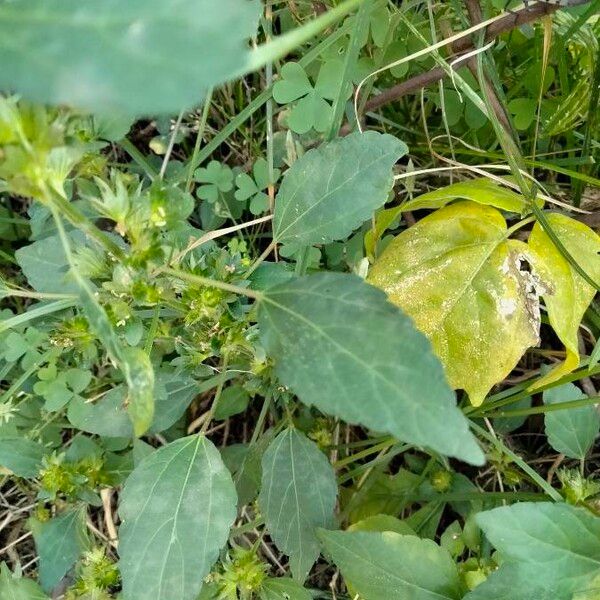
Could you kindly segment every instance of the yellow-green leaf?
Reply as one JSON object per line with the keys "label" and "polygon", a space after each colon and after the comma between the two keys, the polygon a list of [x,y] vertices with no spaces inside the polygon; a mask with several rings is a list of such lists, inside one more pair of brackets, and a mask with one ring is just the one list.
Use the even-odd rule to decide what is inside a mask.
{"label": "yellow-green leaf", "polygon": [[369,256],[373,256],[376,244],[388,227],[404,212],[425,209],[440,209],[456,199],[470,200],[479,204],[492,206],[510,212],[524,214],[527,210],[527,204],[523,196],[486,178],[479,178],[471,180],[459,182],[421,195],[399,206],[380,211],[376,218],[374,228],[365,233],[365,245]]}
{"label": "yellow-green leaf", "polygon": [[[578,329],[584,314],[595,294],[595,289],[583,279],[560,252],[540,225],[535,223],[529,239],[529,245],[533,251],[534,267],[544,284],[543,299],[546,306],[550,323],[566,349],[566,360],[536,382],[536,387],[552,383],[579,366]],[[597,281],[600,277],[600,237],[586,225],[564,215],[552,213],[547,215],[548,222],[556,235],[571,255],[591,278]]]}
{"label": "yellow-green leaf", "polygon": [[455,389],[465,389],[474,405],[480,405],[494,384],[504,379],[515,366],[527,348],[537,344],[539,328],[539,305],[532,276],[520,267],[527,258],[528,246],[517,240],[508,240],[506,222],[499,211],[491,207],[467,201],[447,206],[428,216],[395,238],[372,267],[368,281],[384,290],[392,301],[413,317],[418,328],[428,336],[445,369],[448,380]]}
{"label": "yellow-green leaf", "polygon": [[527,203],[523,196],[487,178],[481,178],[473,180],[463,181],[421,195],[409,201],[402,206],[403,210],[412,210],[440,208],[457,199],[470,200],[480,204],[492,206],[509,212],[522,213],[527,212]]}

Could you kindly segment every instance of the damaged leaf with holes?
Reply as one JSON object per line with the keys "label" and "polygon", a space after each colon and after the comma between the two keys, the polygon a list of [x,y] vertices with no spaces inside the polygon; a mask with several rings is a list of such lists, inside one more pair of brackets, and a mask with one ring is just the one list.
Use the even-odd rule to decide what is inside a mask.
{"label": "damaged leaf with holes", "polygon": [[374,264],[368,276],[369,282],[383,289],[391,300],[409,314],[431,341],[435,352],[445,366],[446,375],[452,387],[466,390],[473,405],[480,405],[493,386],[509,374],[529,347],[537,345],[539,339],[540,315],[537,284],[534,276],[524,268],[529,252],[522,241],[510,239],[505,220],[500,212],[491,207],[471,202],[458,202],[435,212],[395,238]]}

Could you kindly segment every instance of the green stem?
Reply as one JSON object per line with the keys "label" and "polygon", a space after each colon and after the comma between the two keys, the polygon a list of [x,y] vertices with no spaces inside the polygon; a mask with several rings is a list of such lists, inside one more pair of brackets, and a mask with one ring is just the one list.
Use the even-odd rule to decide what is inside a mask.
{"label": "green stem", "polygon": [[191,191],[194,172],[198,159],[198,155],[200,150],[200,146],[203,139],[212,99],[213,90],[211,88],[208,92],[204,101],[204,103],[200,121],[198,125],[198,130],[192,156],[189,162],[187,178],[185,187],[185,191],[189,193]]}
{"label": "green stem", "polygon": [[497,448],[502,453],[508,456],[522,471],[528,475],[531,480],[551,498],[557,502],[563,502],[564,500],[562,496],[547,482],[537,473],[522,459],[505,445],[502,441],[472,421],[469,423],[471,428]]}
{"label": "green stem", "polygon": [[178,270],[170,268],[164,268],[159,271],[188,282],[203,286],[212,287],[251,298],[256,300],[260,300],[264,298],[264,295],[260,292],[234,285]]}
{"label": "green stem", "polygon": [[60,195],[49,191],[48,195],[41,201],[45,204],[49,204],[53,207],[74,226],[83,231],[97,242],[107,251],[117,259],[121,261],[125,260],[125,254],[119,245],[104,232],[95,225],[86,217],[71,203],[67,199]]}
{"label": "green stem", "polygon": [[586,398],[581,398],[574,400],[527,408],[486,413],[485,417],[496,418],[510,418],[520,416],[525,416],[539,414],[588,406],[600,403],[600,396],[594,396]]}

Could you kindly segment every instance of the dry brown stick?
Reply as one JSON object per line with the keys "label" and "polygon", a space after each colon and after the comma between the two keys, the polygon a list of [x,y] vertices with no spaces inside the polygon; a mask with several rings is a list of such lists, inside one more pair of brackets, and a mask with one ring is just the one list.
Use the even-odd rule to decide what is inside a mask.
{"label": "dry brown stick", "polygon": [[[411,93],[435,83],[443,78],[446,73],[440,66],[422,73],[383,91],[376,96],[368,100],[365,106],[365,111],[371,111]],[[503,33],[507,32],[521,25],[535,21],[542,17],[555,12],[561,7],[557,5],[539,1],[536,5],[509,14],[493,23],[486,29],[485,40],[489,42]],[[475,48],[471,39],[466,37],[458,40],[452,45],[454,51],[458,53],[470,51]],[[454,70],[464,65],[469,59],[460,60],[460,58],[453,63]],[[346,129],[343,133],[349,133]]]}

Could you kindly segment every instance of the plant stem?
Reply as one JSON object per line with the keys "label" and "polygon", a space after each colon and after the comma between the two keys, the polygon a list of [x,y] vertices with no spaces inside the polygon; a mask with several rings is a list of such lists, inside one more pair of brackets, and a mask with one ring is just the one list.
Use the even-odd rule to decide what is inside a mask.
{"label": "plant stem", "polygon": [[260,300],[265,296],[260,292],[256,291],[231,284],[215,280],[201,276],[170,268],[164,268],[159,271],[171,276],[203,286],[212,287],[251,298],[255,300]]}

